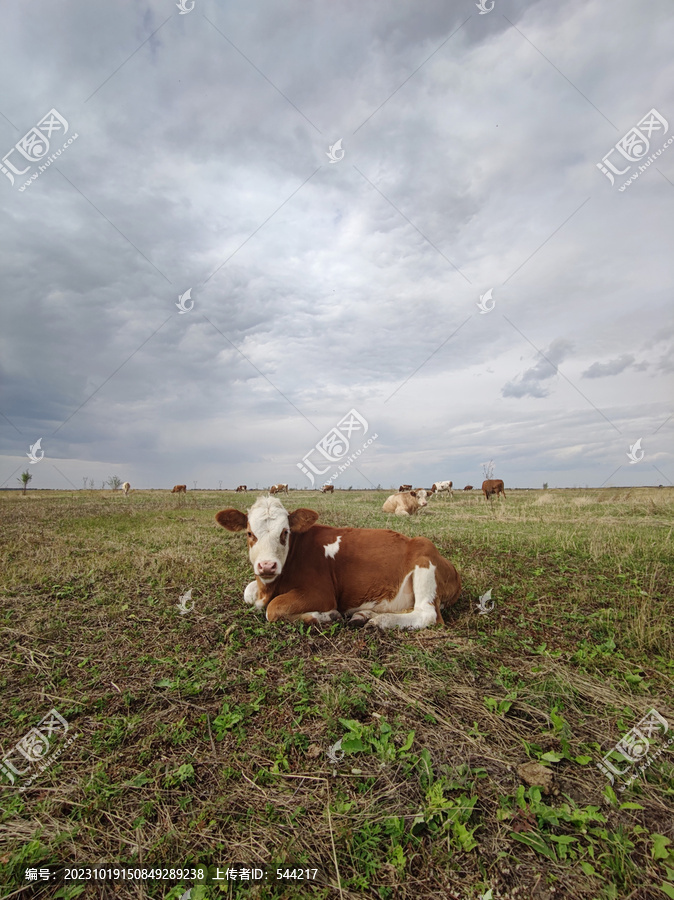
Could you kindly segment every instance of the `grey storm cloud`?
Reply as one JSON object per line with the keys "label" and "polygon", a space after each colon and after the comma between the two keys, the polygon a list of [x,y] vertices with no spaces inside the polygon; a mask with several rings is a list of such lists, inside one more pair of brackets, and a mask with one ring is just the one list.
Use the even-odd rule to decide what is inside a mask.
{"label": "grey storm cloud", "polygon": [[635,360],[634,356],[630,354],[624,354],[617,358],[604,363],[596,362],[582,372],[582,378],[599,378],[619,374],[633,364]]}
{"label": "grey storm cloud", "polygon": [[508,382],[502,389],[502,396],[520,398],[527,396],[538,398],[548,397],[549,392],[541,383],[551,378],[557,374],[557,367],[568,355],[573,348],[573,344],[565,339],[559,338],[552,342],[547,349],[543,351],[538,361],[521,375],[518,380]]}
{"label": "grey storm cloud", "polygon": [[[233,3],[200,0],[183,16],[174,0],[108,4],[32,0],[30,17],[21,3],[4,4],[0,60],[0,160],[53,108],[68,121],[73,140],[44,172],[32,166],[23,191],[0,170],[0,279],[0,486],[15,486],[29,447],[41,436],[46,458],[35,468],[32,486],[56,488],[117,475],[139,487],[292,483],[309,487],[297,463],[351,408],[363,415],[378,438],[342,478],[357,487],[480,478],[479,460],[495,458],[497,478],[529,484],[602,483],[625,458],[615,430],[647,435],[671,409],[674,333],[671,323],[671,200],[660,184],[674,178],[674,145],[621,194],[596,165],[653,106],[674,126],[674,82],[670,76],[674,23],[668,0],[651,0],[647,14],[631,0],[498,0],[492,13],[481,15],[472,0],[394,0],[387,4]],[[650,363],[630,363],[628,378],[597,377],[632,354]],[[658,431],[664,467],[674,459],[666,447],[669,425]],[[194,307],[181,315],[175,303],[190,288]],[[493,288],[494,310],[481,312],[476,301]],[[339,140],[345,155],[333,163],[327,150]],[[555,429],[542,436],[539,425],[542,410]],[[565,390],[555,372],[564,362]]]}

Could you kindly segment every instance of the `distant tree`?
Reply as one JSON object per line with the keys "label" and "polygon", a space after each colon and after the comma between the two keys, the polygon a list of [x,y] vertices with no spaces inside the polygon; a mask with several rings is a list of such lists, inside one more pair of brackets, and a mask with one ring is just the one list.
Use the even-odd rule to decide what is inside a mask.
{"label": "distant tree", "polygon": [[196,490],[197,486],[197,481],[195,481],[197,480],[193,481],[194,490]]}
{"label": "distant tree", "polygon": [[222,480],[219,480],[219,490],[222,490]]}
{"label": "distant tree", "polygon": [[87,485],[87,477],[83,477],[83,487],[86,491]]}
{"label": "distant tree", "polygon": [[548,483],[546,482],[547,483],[543,483],[543,489],[546,490],[548,489]]}
{"label": "distant tree", "polygon": [[28,484],[32,479],[32,475],[30,470],[25,470],[17,480],[23,485],[22,494],[25,495]]}
{"label": "distant tree", "polygon": [[91,490],[93,490],[95,487],[95,483],[93,478],[89,480],[89,485]]}
{"label": "distant tree", "polygon": [[485,480],[489,480],[493,478],[494,470],[494,460],[489,460],[488,462],[482,463],[483,472]]}
{"label": "distant tree", "polygon": [[107,482],[103,482],[108,484],[114,492],[121,487],[122,483],[121,479],[117,475],[113,475],[108,478]]}

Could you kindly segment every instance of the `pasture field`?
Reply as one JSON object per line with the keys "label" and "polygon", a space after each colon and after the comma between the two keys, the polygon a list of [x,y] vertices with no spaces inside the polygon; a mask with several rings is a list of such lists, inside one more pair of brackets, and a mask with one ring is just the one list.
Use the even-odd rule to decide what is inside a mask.
{"label": "pasture field", "polygon": [[[267,623],[262,614],[244,605],[241,593],[252,576],[243,537],[218,528],[213,515],[225,506],[250,507],[253,495],[191,491],[182,497],[163,492],[1,492],[2,587],[0,597],[0,735],[4,755],[54,707],[78,737],[23,791],[0,776],[0,883],[5,897],[181,897],[194,881],[25,886],[25,868],[52,865],[146,867],[232,866],[319,869],[316,882],[218,882],[192,890],[192,900],[204,897],[313,898],[425,898],[551,900],[660,900],[674,897],[674,744],[665,749],[674,732],[674,489],[510,491],[506,501],[488,503],[476,492],[432,499],[426,512],[409,519],[392,518],[380,511],[387,492],[295,492],[281,498],[286,507],[310,506],[330,525],[390,528],[431,538],[460,571],[464,591],[442,626],[411,633]],[[669,726],[651,733],[647,768],[621,763],[628,773],[612,785],[596,765],[653,707]],[[477,599],[491,589],[492,611],[478,614]],[[191,588],[193,608],[181,615],[177,601]],[[535,762],[547,768],[528,779],[518,769]]]}

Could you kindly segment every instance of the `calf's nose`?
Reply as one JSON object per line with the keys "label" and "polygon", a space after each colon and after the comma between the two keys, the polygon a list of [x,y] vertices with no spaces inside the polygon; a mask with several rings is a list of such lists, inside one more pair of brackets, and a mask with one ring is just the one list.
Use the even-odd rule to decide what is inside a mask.
{"label": "calf's nose", "polygon": [[277,565],[276,561],[270,560],[263,560],[258,563],[258,574],[262,576],[270,576],[276,574],[277,569]]}

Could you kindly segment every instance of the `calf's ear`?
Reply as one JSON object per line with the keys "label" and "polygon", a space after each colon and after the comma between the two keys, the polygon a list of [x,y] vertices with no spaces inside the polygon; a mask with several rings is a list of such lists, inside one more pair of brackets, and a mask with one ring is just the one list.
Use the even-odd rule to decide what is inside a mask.
{"label": "calf's ear", "polygon": [[234,532],[242,531],[246,529],[248,520],[246,514],[233,508],[228,508],[217,513],[215,517],[219,525],[228,530]]}
{"label": "calf's ear", "polygon": [[289,524],[291,533],[301,533],[305,532],[317,521],[319,514],[312,510],[304,508],[300,508],[289,514]]}
{"label": "calf's ear", "polygon": [[411,492],[410,490],[410,495],[414,497],[418,496],[417,495],[417,492],[413,490]]}

